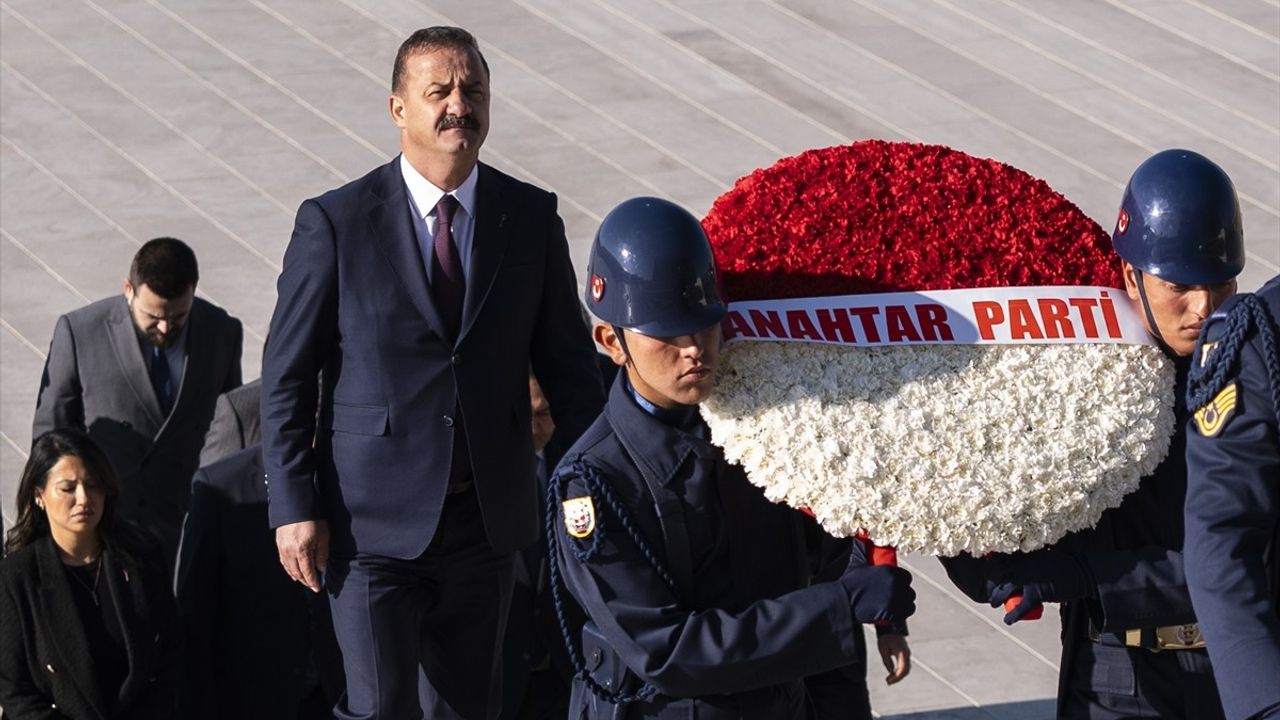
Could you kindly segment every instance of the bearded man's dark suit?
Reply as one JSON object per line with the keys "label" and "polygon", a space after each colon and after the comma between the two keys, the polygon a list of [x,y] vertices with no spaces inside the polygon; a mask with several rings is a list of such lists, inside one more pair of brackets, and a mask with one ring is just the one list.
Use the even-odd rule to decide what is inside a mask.
{"label": "bearded man's dark suit", "polygon": [[[467,664],[494,660],[497,651],[464,636],[477,617],[457,613],[466,605],[494,605],[499,633],[510,597],[512,557],[539,536],[528,387],[530,366],[543,385],[558,430],[577,438],[604,405],[594,351],[577,302],[577,287],[554,195],[480,164],[477,183],[474,234],[458,338],[453,341],[433,297],[399,159],[337,189],[302,204],[285,258],[263,367],[262,424],[272,526],[326,519],[331,532],[331,561],[325,584],[333,599],[335,626],[348,668],[348,686],[360,674],[382,674],[360,666],[362,656],[382,661],[397,640],[369,639],[384,587],[347,588],[352,559],[373,559],[382,568],[439,586],[427,600],[424,622],[452,617],[444,647],[424,648],[420,666],[433,685],[461,706],[494,693],[486,673],[466,669]],[[465,422],[473,491],[447,494],[455,430]],[[475,569],[473,550],[503,555],[502,584],[462,592]],[[358,628],[348,605],[366,601],[364,628]]]}

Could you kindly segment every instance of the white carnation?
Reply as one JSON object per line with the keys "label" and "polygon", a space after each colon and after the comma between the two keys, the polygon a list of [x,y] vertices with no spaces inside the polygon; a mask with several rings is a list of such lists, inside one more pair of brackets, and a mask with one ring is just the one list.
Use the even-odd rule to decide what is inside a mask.
{"label": "white carnation", "polygon": [[1117,505],[1166,455],[1173,428],[1173,368],[1156,347],[1136,345],[948,345],[860,348],[802,343],[749,342],[732,345],[722,353],[717,393],[701,407],[715,441],[771,499],[811,510],[828,532],[845,537],[865,528],[878,543],[894,545],[902,551],[944,555],[1037,549],[1074,530],[1094,526],[1103,511]]}

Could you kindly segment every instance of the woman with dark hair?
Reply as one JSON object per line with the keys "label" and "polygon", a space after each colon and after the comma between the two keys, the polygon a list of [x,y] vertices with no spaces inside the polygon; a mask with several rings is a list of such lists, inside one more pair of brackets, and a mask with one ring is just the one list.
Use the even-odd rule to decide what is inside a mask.
{"label": "woman with dark hair", "polygon": [[37,438],[20,481],[17,496],[18,519],[8,533],[0,566],[0,707],[15,720],[76,720],[94,718],[165,720],[175,717],[176,626],[174,605],[157,552],[112,516],[120,485],[105,455],[83,431],[57,428]]}

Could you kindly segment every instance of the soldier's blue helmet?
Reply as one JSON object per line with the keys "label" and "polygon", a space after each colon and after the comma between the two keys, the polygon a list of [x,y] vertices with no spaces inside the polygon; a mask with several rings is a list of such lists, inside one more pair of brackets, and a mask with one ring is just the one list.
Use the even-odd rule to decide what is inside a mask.
{"label": "soldier's blue helmet", "polygon": [[1112,238],[1117,254],[1141,271],[1178,284],[1203,285],[1223,283],[1237,276],[1244,268],[1245,254],[1240,209],[1235,189],[1228,175],[1216,164],[1198,153],[1182,149],[1158,151],[1135,170],[1126,187]]}
{"label": "soldier's blue helmet", "polygon": [[637,197],[622,202],[605,217],[598,230],[591,248],[585,297],[587,309],[599,319],[614,326],[657,337],[673,337],[697,333],[720,322],[727,310],[719,294],[713,253],[701,224],[692,214],[670,201],[651,197]]}

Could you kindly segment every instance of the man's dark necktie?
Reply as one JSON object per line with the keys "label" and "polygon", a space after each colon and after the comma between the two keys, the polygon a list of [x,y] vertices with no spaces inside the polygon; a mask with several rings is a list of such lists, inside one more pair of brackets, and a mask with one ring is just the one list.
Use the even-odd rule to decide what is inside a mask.
{"label": "man's dark necktie", "polygon": [[[441,198],[436,207],[436,223],[433,246],[432,292],[438,310],[450,334],[450,339],[456,343],[460,329],[465,292],[465,283],[462,267],[452,231],[452,220],[458,205],[456,198],[447,194]],[[458,492],[468,487],[471,468],[465,429],[460,405],[455,404],[455,416],[452,452],[448,482],[449,493]]]}
{"label": "man's dark necktie", "polygon": [[462,266],[452,232],[452,220],[458,205],[456,198],[447,194],[441,198],[436,207],[436,223],[433,242],[432,292],[437,308],[451,335],[450,339],[456,341],[460,328],[465,292],[465,283]]}
{"label": "man's dark necktie", "polygon": [[152,355],[150,367],[150,378],[162,411],[163,415],[167,417],[171,409],[172,403],[172,382],[167,354],[163,348],[152,346]]}

